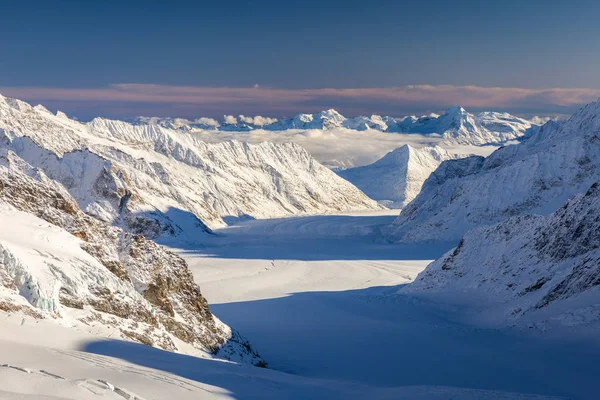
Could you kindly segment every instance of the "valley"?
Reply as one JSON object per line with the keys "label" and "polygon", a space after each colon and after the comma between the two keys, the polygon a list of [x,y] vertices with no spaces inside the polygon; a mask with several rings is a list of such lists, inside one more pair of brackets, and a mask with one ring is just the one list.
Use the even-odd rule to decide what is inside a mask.
{"label": "valley", "polygon": [[215,2],[123,0],[86,1],[31,0],[4,2],[0,12],[0,400],[597,400],[600,369],[600,93],[599,2],[495,1],[239,1]]}
{"label": "valley", "polygon": [[[600,356],[597,332],[597,219],[599,193],[595,171],[598,104],[594,103],[564,122],[551,121],[541,127],[503,113],[470,114],[458,106],[441,115],[407,119],[411,132],[397,132],[347,125],[356,122],[328,110],[320,120],[303,114],[304,129],[273,123],[280,131],[264,129],[209,131],[183,123],[128,122],[98,118],[86,123],[0,95],[0,224],[15,227],[0,231],[0,383],[0,394],[9,399],[185,398],[446,399],[593,399]],[[329,169],[341,160],[374,156],[394,144],[402,144],[373,163],[346,169]],[[331,139],[341,146],[327,146]]]}
{"label": "valley", "polygon": [[600,347],[595,343],[573,342],[566,337],[548,339],[537,333],[505,329],[482,328],[468,324],[468,312],[452,299],[398,294],[431,260],[439,257],[456,243],[400,246],[374,241],[372,233],[389,223],[393,213],[303,217],[277,220],[248,221],[218,231],[220,244],[194,251],[184,250],[179,252],[187,260],[215,313],[227,323],[240,329],[259,350],[273,369],[304,377],[338,380],[384,388],[399,386],[431,386],[454,387],[460,394],[457,398],[479,398],[482,394],[471,396],[457,388],[538,394],[568,398],[593,398],[592,379],[598,371],[592,364],[600,360]]}
{"label": "valley", "polygon": [[[404,247],[374,241],[372,233],[393,220],[393,213],[383,212],[247,221],[215,232],[219,236],[201,248],[177,250],[188,262],[213,311],[222,320],[243,332],[269,364],[269,370],[171,353],[138,344],[96,336],[93,332],[69,329],[27,317],[3,316],[0,332],[0,348],[4,363],[15,368],[0,367],[0,380],[54,385],[56,393],[83,399],[110,398],[116,393],[95,380],[102,380],[141,399],[169,397],[203,399],[233,398],[246,399],[274,398],[359,399],[367,396],[378,400],[406,397],[413,399],[542,399],[593,398],[600,348],[596,344],[564,338],[544,338],[537,334],[474,327],[462,320],[463,312],[450,301],[439,302],[431,298],[396,294],[403,285],[412,281],[430,260],[438,257],[453,244],[420,247],[414,244]],[[9,390],[35,393],[35,388],[18,388],[16,382]],[[44,340],[34,338],[42,325],[46,332]]]}

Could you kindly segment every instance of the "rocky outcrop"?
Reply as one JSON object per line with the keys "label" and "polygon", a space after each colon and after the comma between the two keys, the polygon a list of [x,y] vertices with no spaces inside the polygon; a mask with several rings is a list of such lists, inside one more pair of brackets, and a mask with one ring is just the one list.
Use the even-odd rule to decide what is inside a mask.
{"label": "rocky outcrop", "polygon": [[[79,323],[104,325],[118,331],[126,338],[172,351],[181,350],[179,343],[185,343],[199,350],[257,364],[264,363],[246,340],[211,314],[209,307],[184,260],[141,235],[129,233],[98,220],[83,212],[64,187],[24,161],[11,151],[1,150],[0,155],[0,204],[4,204],[0,214],[7,224],[15,220],[24,234],[34,236],[17,245],[8,234],[0,243],[0,274],[3,292],[9,300],[2,300],[2,304],[13,304],[12,308],[29,306],[30,312],[47,317],[75,320]],[[38,233],[51,245],[56,238],[57,246],[48,248],[44,241],[36,246]],[[36,219],[52,225],[45,227],[37,223]],[[23,246],[32,248],[23,252]]]}

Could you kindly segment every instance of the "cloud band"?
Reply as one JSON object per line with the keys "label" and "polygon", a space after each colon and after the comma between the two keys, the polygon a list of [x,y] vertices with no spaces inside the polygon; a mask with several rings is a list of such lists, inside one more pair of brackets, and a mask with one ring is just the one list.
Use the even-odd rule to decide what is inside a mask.
{"label": "cloud band", "polygon": [[176,116],[178,111],[198,110],[194,114],[217,115],[225,113],[258,113],[277,116],[316,111],[325,108],[336,108],[351,115],[377,113],[398,116],[410,111],[423,110],[438,110],[457,104],[473,109],[487,109],[523,112],[558,112],[565,111],[594,100],[600,97],[600,89],[574,88],[562,88],[540,89],[442,85],[416,85],[388,88],[365,88],[281,89],[256,86],[247,88],[221,88],[143,84],[114,84],[103,88],[0,87],[0,93],[6,96],[45,103],[58,104],[78,103],[81,108],[85,103],[104,104],[104,108],[113,103],[138,105],[127,110],[144,110],[144,106],[154,109],[151,104],[160,104],[166,107],[163,113]]}

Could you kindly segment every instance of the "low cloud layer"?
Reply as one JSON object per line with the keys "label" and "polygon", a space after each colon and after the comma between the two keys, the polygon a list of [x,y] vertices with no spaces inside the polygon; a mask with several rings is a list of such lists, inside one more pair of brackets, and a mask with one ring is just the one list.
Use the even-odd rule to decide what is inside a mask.
{"label": "low cloud layer", "polygon": [[395,116],[441,110],[452,105],[461,105],[474,111],[486,109],[509,111],[515,113],[568,113],[577,107],[600,97],[600,89],[570,88],[537,89],[439,85],[415,85],[391,88],[323,89],[280,89],[257,86],[246,88],[220,88],[176,86],[145,84],[116,84],[103,88],[72,88],[0,87],[1,94],[47,105],[53,108],[61,108],[76,115],[103,115],[115,117],[143,115],[197,117],[202,116],[213,117],[226,114],[259,114],[277,117],[285,115],[289,116],[301,112],[314,112],[328,108],[335,108],[345,114],[352,116],[376,113]]}
{"label": "low cloud layer", "polygon": [[[220,142],[230,140],[236,140],[251,143],[260,143],[266,141],[282,143],[291,142],[298,144],[305,148],[318,160],[328,166],[345,168],[369,164],[384,156],[388,152],[406,144],[419,148],[425,146],[441,144],[442,138],[436,135],[402,134],[381,132],[372,130],[366,131],[357,131],[340,128],[328,130],[298,130],[276,131],[256,130],[248,132],[200,131],[193,133],[196,137],[206,142]],[[478,147],[470,146],[445,146],[446,149],[455,153],[487,155],[497,147],[489,146]]]}

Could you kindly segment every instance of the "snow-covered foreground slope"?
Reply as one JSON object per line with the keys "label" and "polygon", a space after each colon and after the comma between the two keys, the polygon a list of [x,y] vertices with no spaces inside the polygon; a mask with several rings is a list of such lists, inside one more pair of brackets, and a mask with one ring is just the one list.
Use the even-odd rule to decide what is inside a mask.
{"label": "snow-covered foreground slope", "polygon": [[249,221],[218,231],[220,237],[209,238],[206,248],[181,250],[211,304],[211,309],[225,321],[241,327],[259,345],[273,370],[171,353],[143,345],[93,336],[100,328],[78,331],[14,312],[0,312],[0,364],[0,394],[6,398],[19,398],[17,392],[74,399],[108,398],[122,392],[133,393],[140,398],[216,399],[223,398],[252,399],[421,399],[425,400],[534,399],[595,399],[600,350],[595,342],[576,342],[547,338],[536,333],[531,337],[507,331],[475,328],[453,320],[459,312],[449,313],[438,305],[407,294],[397,296],[398,285],[411,281],[431,259],[440,256],[449,246],[403,246],[374,242],[372,236],[395,217],[389,212],[377,215],[337,215]]}
{"label": "snow-covered foreground slope", "polygon": [[600,141],[598,134],[600,127],[600,103],[595,102],[578,111],[568,121],[561,123],[550,122],[522,144],[507,146],[496,151],[486,158],[474,157],[444,162],[426,181],[420,193],[401,213],[394,225],[392,235],[397,240],[410,241],[447,240],[458,240],[468,229],[501,221],[511,216],[527,213],[548,214],[556,209],[572,195],[586,191],[592,183],[600,179]]}
{"label": "snow-covered foreground slope", "polygon": [[48,176],[62,183],[70,192],[84,211],[105,221],[151,237],[168,236],[191,240],[202,238],[208,227],[224,226],[223,217],[249,216],[257,218],[358,209],[377,209],[377,205],[357,189],[317,162],[298,145],[265,143],[253,145],[233,141],[213,144],[207,144],[188,134],[154,125],[132,125],[124,122],[96,119],[88,124],[82,124],[61,114],[53,115],[41,106],[32,107],[22,101],[0,97],[0,112],[1,146],[10,149],[35,167],[43,169]]}
{"label": "snow-covered foreground slope", "polygon": [[431,147],[415,148],[407,144],[387,154],[381,159],[370,165],[338,171],[339,175],[353,184],[360,189],[371,198],[378,201],[388,207],[397,208],[402,208],[416,197],[428,176],[439,166],[442,161],[462,157],[458,154],[453,154],[437,146]]}
{"label": "snow-covered foreground slope", "polygon": [[262,360],[252,349],[245,339],[213,316],[185,261],[181,258],[139,235],[133,235],[99,221],[83,213],[75,201],[63,187],[26,163],[12,152],[0,150],[0,264],[0,310],[23,313],[37,319],[47,318],[75,329],[102,329],[105,334],[142,343],[164,349],[208,356],[213,354],[250,363],[258,363]]}
{"label": "snow-covered foreground slope", "polygon": [[461,400],[546,400],[558,398],[462,388],[417,386],[381,388],[353,383],[303,377],[270,370],[170,353],[134,343],[98,339],[94,336],[15,315],[7,315],[0,313],[0,398],[8,400],[123,400],[176,399],[180,400],[251,399],[363,399],[367,397],[377,399],[446,400],[450,398]]}
{"label": "snow-covered foreground slope", "polygon": [[600,324],[600,183],[595,183],[586,193],[577,195],[557,211],[546,217],[529,215],[514,217],[496,225],[475,229],[467,233],[456,248],[427,267],[412,284],[407,286],[403,291],[418,293],[437,292],[446,293],[453,298],[459,297],[473,305],[474,299],[485,298],[484,305],[486,318],[495,323],[535,324],[544,327],[555,325],[578,326],[579,330],[591,326],[597,329]]}

